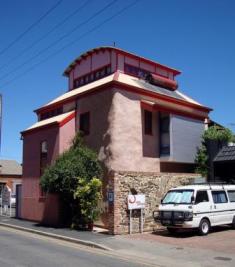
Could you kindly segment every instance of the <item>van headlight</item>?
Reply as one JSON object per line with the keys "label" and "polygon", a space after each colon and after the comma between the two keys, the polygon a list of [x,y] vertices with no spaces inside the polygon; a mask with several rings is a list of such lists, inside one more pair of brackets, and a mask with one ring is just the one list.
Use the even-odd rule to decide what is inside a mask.
{"label": "van headlight", "polygon": [[189,221],[193,219],[193,212],[185,212],[184,215],[185,220],[188,220]]}

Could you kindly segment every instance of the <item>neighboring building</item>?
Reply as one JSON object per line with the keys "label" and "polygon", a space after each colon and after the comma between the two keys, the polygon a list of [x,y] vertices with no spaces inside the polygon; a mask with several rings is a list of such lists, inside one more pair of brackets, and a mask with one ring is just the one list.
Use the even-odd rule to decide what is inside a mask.
{"label": "neighboring building", "polygon": [[21,164],[14,160],[2,160],[1,158],[0,163],[0,194],[1,192],[3,187],[7,184],[11,189],[13,194],[15,194],[16,190],[16,185],[21,184],[22,182],[22,168]]}
{"label": "neighboring building", "polygon": [[229,146],[224,146],[219,152],[216,156],[213,161],[214,165],[214,179],[218,181],[218,180],[223,181],[229,183],[235,183],[235,145],[231,145]]}
{"label": "neighboring building", "polygon": [[[39,178],[45,166],[54,161],[59,154],[69,147],[72,138],[78,130],[84,131],[86,144],[96,150],[107,171],[104,186],[104,192],[114,193],[114,201],[105,202],[104,211],[110,215],[106,217],[105,223],[114,234],[126,231],[128,222],[126,222],[126,211],[122,210],[122,219],[116,214],[121,211],[120,203],[117,204],[120,182],[129,179],[123,190],[127,193],[133,186],[138,187],[148,182],[149,173],[158,177],[151,184],[156,183],[156,190],[160,190],[162,177],[169,173],[188,173],[193,171],[195,154],[201,142],[201,135],[205,127],[204,123],[211,109],[200,104],[176,89],[178,85],[175,78],[181,72],[174,69],[114,47],[99,47],[91,50],[83,54],[70,64],[64,73],[68,80],[68,92],[58,97],[35,111],[39,121],[22,133],[23,139],[23,205],[22,216],[28,219],[43,220],[45,205],[45,197],[39,188]],[[121,219],[122,229],[115,226]],[[139,187],[137,191],[149,194]],[[152,213],[153,206],[148,211],[148,217]],[[136,184],[137,176],[142,182]],[[155,201],[159,200],[156,196],[152,196]],[[152,188],[145,184],[146,190]],[[151,205],[156,205],[151,199]],[[142,181],[141,174],[145,177]],[[184,178],[189,175],[182,175]],[[136,175],[132,175],[134,171]]]}

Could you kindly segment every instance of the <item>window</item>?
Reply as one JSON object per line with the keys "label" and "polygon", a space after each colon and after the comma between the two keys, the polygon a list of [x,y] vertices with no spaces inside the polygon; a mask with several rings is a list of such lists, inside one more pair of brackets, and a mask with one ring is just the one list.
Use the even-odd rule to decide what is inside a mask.
{"label": "window", "polygon": [[221,203],[226,203],[228,202],[227,197],[225,191],[212,191],[212,195],[214,203],[218,204]]}
{"label": "window", "polygon": [[127,64],[125,64],[124,67],[125,73],[135,76],[139,77],[144,79],[150,72],[141,68]]}
{"label": "window", "polygon": [[152,135],[152,112],[145,110],[144,111],[144,133],[147,135]]}
{"label": "window", "polygon": [[196,199],[195,203],[198,204],[196,203],[207,202],[209,201],[207,191],[197,191]]}
{"label": "window", "polygon": [[74,80],[74,88],[76,88],[84,85],[99,79],[104,77],[110,74],[111,74],[111,66],[109,65],[102,67],[97,70],[96,70]]}
{"label": "window", "polygon": [[228,190],[228,195],[230,202],[235,202],[235,190],[230,190],[229,192]]}
{"label": "window", "polygon": [[192,190],[170,190],[172,191],[168,191],[168,192],[165,196],[162,202],[164,204],[191,204],[192,200],[192,198],[194,191]]}
{"label": "window", "polygon": [[170,155],[170,130],[169,132],[170,126],[170,118],[169,114],[164,113],[160,113],[159,119],[160,133],[160,155]]}
{"label": "window", "polygon": [[87,112],[80,115],[80,130],[84,135],[88,135],[90,131],[90,114],[91,113]]}
{"label": "window", "polygon": [[40,175],[42,175],[47,165],[48,153],[48,146],[47,141],[43,141],[41,142],[40,151]]}

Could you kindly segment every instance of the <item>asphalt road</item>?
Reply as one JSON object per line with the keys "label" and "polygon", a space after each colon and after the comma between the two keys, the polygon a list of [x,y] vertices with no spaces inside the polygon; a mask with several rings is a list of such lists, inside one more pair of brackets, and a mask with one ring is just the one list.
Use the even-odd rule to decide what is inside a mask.
{"label": "asphalt road", "polygon": [[150,266],[150,265],[138,262],[133,259],[125,258],[112,254],[114,253],[91,248],[85,247],[67,242],[53,239],[19,231],[2,227],[0,227],[0,267],[42,267],[49,267],[53,266],[60,267],[68,267],[72,266],[81,267],[106,267],[110,266],[115,267],[124,267],[126,266],[131,267]]}

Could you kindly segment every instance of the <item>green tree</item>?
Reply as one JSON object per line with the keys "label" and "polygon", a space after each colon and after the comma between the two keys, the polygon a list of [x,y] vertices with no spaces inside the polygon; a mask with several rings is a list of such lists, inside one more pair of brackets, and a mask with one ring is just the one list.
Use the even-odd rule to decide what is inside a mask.
{"label": "green tree", "polygon": [[[53,164],[46,169],[40,180],[40,184],[44,192],[53,193],[58,193],[66,208],[71,209],[73,218],[78,218],[78,216],[88,216],[88,213],[92,211],[89,209],[86,214],[80,210],[85,208],[81,205],[85,198],[88,202],[90,198],[95,209],[100,196],[101,186],[101,182],[98,178],[102,178],[102,169],[96,153],[92,150],[85,146],[79,134],[75,136],[75,137],[70,148],[58,157],[54,164]],[[86,190],[88,186],[91,189],[87,195],[78,193],[82,190]],[[99,197],[94,198],[92,194]]]}
{"label": "green tree", "polygon": [[212,126],[205,130],[202,136],[202,141],[201,146],[198,150],[196,155],[195,162],[197,165],[195,171],[200,174],[204,177],[208,177],[209,167],[209,159],[207,147],[207,143],[212,140],[224,143],[227,143],[234,140],[234,138],[233,134],[231,130],[227,128],[223,128],[218,126]]}

